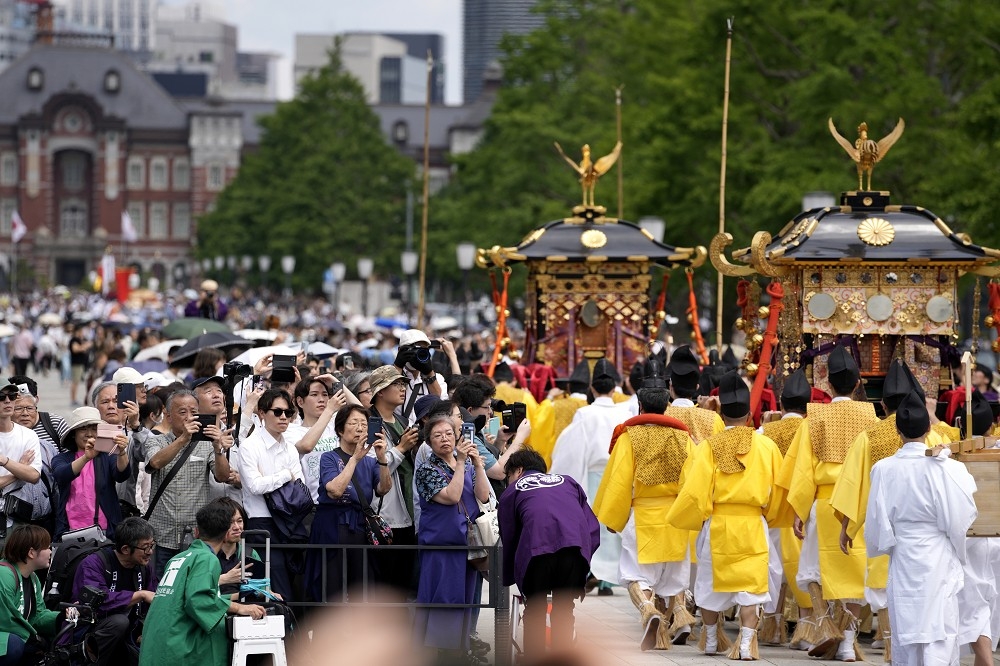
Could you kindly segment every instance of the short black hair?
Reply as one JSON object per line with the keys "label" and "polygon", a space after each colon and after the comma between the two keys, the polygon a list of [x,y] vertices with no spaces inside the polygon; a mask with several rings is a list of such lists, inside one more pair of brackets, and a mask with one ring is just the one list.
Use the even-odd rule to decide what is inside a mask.
{"label": "short black hair", "polygon": [[139,406],[139,414],[140,422],[143,422],[153,414],[157,414],[163,411],[164,405],[161,399],[154,393],[148,393],[145,402]]}
{"label": "short black hair", "polygon": [[196,515],[196,521],[199,532],[199,539],[217,541],[225,536],[231,525],[233,512],[231,507],[213,501],[199,509]]}
{"label": "short black hair", "polygon": [[257,409],[261,412],[265,412],[271,409],[274,403],[278,399],[284,398],[289,408],[294,408],[294,402],[290,394],[286,390],[278,388],[270,388],[263,393],[259,399]]}
{"label": "short black hair", "polygon": [[11,384],[18,385],[22,384],[27,385],[29,391],[32,396],[38,397],[38,386],[36,381],[26,375],[13,375],[7,379]]}
{"label": "short black hair", "polygon": [[670,397],[668,389],[664,388],[640,388],[637,394],[642,413],[647,414],[664,414],[667,407],[670,403]]}
{"label": "short black hair", "polygon": [[245,525],[248,523],[249,519],[248,515],[242,504],[231,498],[226,496],[213,499],[210,504],[217,504],[228,508],[231,517],[234,512],[239,513]]}
{"label": "short black hair", "polygon": [[509,474],[514,470],[520,468],[525,472],[534,471],[542,473],[547,473],[547,468],[544,459],[538,452],[529,447],[523,447],[510,455],[504,467],[505,474]]}
{"label": "short black hair", "polygon": [[154,538],[154,532],[153,528],[149,522],[140,517],[128,517],[116,526],[115,535],[115,549],[119,551],[126,546],[134,548],[141,540]]}
{"label": "short black hair", "polygon": [[591,381],[591,386],[596,393],[601,394],[607,394],[614,390],[616,383],[611,377],[599,377]]}
{"label": "short black hair", "polygon": [[452,400],[468,410],[480,407],[485,400],[492,399],[496,393],[496,389],[491,379],[483,375],[473,375],[462,380],[452,393]]}
{"label": "short black hair", "polygon": [[450,416],[456,404],[454,401],[449,399],[450,400],[440,400],[433,406],[425,417],[425,421],[431,416],[437,414],[444,414]]}

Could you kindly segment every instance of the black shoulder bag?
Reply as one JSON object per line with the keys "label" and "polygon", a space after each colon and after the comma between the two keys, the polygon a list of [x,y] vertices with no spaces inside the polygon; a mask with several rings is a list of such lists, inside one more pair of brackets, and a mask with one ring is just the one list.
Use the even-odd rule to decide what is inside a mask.
{"label": "black shoulder bag", "polygon": [[[391,545],[393,536],[392,529],[380,515],[384,496],[379,496],[378,510],[373,510],[370,505],[364,501],[360,494],[360,488],[356,475],[357,466],[352,479],[366,525],[366,539],[370,545]],[[339,448],[334,451],[341,459],[345,467],[350,457],[346,452]]]}
{"label": "black shoulder bag", "polygon": [[169,471],[164,479],[158,487],[143,517],[143,519],[148,521],[158,501],[169,484],[180,470],[192,453],[198,442],[192,440],[184,449],[181,453],[176,463]]}

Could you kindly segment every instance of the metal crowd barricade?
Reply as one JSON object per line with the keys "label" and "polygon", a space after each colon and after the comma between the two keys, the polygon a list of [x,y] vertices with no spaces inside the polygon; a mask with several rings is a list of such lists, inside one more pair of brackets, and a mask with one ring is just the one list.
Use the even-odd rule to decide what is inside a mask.
{"label": "metal crowd barricade", "polygon": [[[489,572],[485,579],[488,586],[489,596],[485,603],[473,604],[456,604],[371,601],[368,575],[370,564],[369,556],[372,551],[401,550],[413,551],[442,550],[469,550],[469,546],[399,545],[335,544],[282,544],[271,541],[271,549],[295,552],[322,550],[323,554],[320,587],[321,601],[295,601],[286,604],[294,608],[338,607],[361,603],[381,607],[415,609],[419,608],[442,609],[492,609],[494,613],[494,632],[493,651],[490,662],[499,666],[509,666],[512,662],[512,634],[510,610],[510,588],[502,585],[502,544],[498,544],[489,548]],[[347,550],[362,550],[362,582],[360,598],[347,599],[347,588],[342,589],[338,600],[326,599],[328,559],[327,552],[333,550]],[[347,578],[347,556],[342,558],[342,580]],[[248,547],[257,545],[248,542]]]}

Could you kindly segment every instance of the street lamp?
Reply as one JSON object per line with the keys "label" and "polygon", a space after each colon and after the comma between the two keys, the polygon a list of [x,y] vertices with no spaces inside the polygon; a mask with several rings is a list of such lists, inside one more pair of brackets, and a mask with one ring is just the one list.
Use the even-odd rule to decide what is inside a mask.
{"label": "street lamp", "polygon": [[295,271],[296,259],[294,255],[286,255],[281,258],[281,266],[285,276],[285,287],[286,297],[292,296],[291,279],[292,273]]}
{"label": "street lamp", "polygon": [[474,243],[468,242],[458,243],[456,248],[457,262],[462,272],[462,282],[464,287],[463,302],[463,333],[468,329],[468,314],[470,297],[468,283],[468,275],[475,262],[477,248]]}
{"label": "street lamp", "polygon": [[215,257],[214,264],[215,269],[217,274],[221,273],[225,265],[226,260],[224,256],[219,255]]}
{"label": "street lamp", "polygon": [[405,305],[407,317],[407,321],[410,322],[412,316],[413,276],[417,271],[419,259],[419,254],[413,250],[406,250],[401,253],[401,267],[406,279],[406,290]]}
{"label": "street lamp", "polygon": [[202,272],[204,278],[208,273],[211,269],[212,265],[212,260],[206,257],[202,259],[201,265]]}
{"label": "street lamp", "polygon": [[271,257],[267,255],[260,255],[258,258],[258,265],[261,275],[260,281],[262,291],[266,285],[266,275],[270,268],[271,264]]}
{"label": "street lamp", "polygon": [[335,311],[335,315],[339,317],[340,309],[341,285],[346,275],[346,265],[341,262],[336,262],[330,265],[330,268],[335,285],[335,294],[334,299]]}
{"label": "street lamp", "polygon": [[186,271],[184,264],[180,263],[174,265],[173,272],[173,279],[174,277],[173,287],[177,289],[181,288],[183,284]]}
{"label": "street lamp", "polygon": [[654,216],[645,216],[639,219],[638,225],[651,236],[654,241],[658,243],[662,243],[664,237],[666,224],[662,218]]}
{"label": "street lamp", "polygon": [[373,259],[366,257],[362,257],[357,260],[357,269],[359,278],[363,281],[362,302],[362,316],[368,317],[368,306],[369,292],[368,294],[369,280],[373,271]]}

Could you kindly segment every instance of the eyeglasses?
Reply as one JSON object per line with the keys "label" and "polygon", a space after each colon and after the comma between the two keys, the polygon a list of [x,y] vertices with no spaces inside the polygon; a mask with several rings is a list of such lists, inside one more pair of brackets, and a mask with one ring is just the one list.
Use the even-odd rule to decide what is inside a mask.
{"label": "eyeglasses", "polygon": [[23,406],[21,407],[15,407],[14,413],[28,413],[37,411],[37,408],[34,406]]}
{"label": "eyeglasses", "polygon": [[360,391],[357,392],[357,395],[360,395],[368,393],[372,393],[372,390],[370,388]]}
{"label": "eyeglasses", "polygon": [[136,544],[131,546],[133,550],[140,550],[147,554],[151,554],[156,546],[156,542],[154,541],[146,545],[140,545]]}
{"label": "eyeglasses", "polygon": [[7,401],[13,402],[20,397],[18,393],[14,393],[0,392],[0,402]]}
{"label": "eyeglasses", "polygon": [[273,416],[280,417],[283,415],[287,418],[292,418],[296,414],[296,410],[292,409],[287,409],[273,408],[275,409],[265,410],[270,412],[275,415]]}

